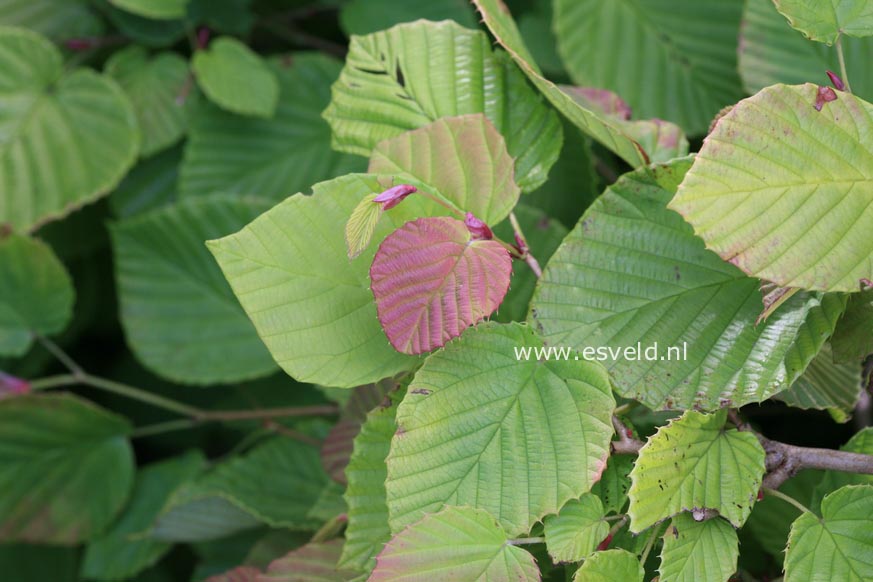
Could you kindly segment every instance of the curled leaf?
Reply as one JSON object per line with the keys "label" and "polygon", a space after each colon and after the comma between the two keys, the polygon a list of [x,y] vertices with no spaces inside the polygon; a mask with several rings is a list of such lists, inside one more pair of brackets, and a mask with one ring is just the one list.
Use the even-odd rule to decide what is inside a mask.
{"label": "curled leaf", "polygon": [[375,299],[379,320],[390,342],[398,351],[409,354],[420,354],[442,346],[467,328],[495,311],[508,291],[511,272],[511,259],[506,249],[498,242],[473,236],[466,223],[447,217],[419,218],[407,223],[384,240],[375,256],[370,270],[371,286]]}
{"label": "curled leaf", "polygon": [[28,393],[31,389],[30,383],[25,380],[0,372],[0,398]]}
{"label": "curled leaf", "polygon": [[474,240],[489,240],[493,239],[493,233],[487,224],[472,214],[473,213],[466,213],[464,223]]}
{"label": "curled leaf", "polygon": [[382,210],[386,211],[398,205],[409,195],[417,191],[417,190],[414,186],[407,184],[399,184],[383,192],[375,197],[372,201],[382,205]]}
{"label": "curled leaf", "polygon": [[354,209],[345,227],[345,237],[349,260],[355,259],[369,244],[383,211],[382,205],[374,204],[377,194],[371,194],[364,197]]}
{"label": "curled leaf", "polygon": [[842,79],[838,75],[831,71],[827,69],[826,73],[834,88],[840,91],[845,91],[845,85]]}
{"label": "curled leaf", "polygon": [[831,87],[820,86],[817,91],[816,99],[814,107],[817,111],[821,111],[823,107],[824,103],[834,101],[838,98],[835,92]]}

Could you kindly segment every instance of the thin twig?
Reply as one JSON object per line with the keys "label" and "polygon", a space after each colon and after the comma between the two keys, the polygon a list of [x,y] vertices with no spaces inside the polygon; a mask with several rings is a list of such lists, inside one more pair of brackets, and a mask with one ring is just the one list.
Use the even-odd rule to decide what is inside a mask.
{"label": "thin twig", "polygon": [[534,273],[537,278],[541,278],[543,273],[539,263],[535,257],[531,254],[528,242],[514,213],[510,212],[509,218],[514,231],[516,242],[519,248],[522,252],[522,257]]}
{"label": "thin twig", "polygon": [[181,419],[153,424],[135,428],[130,434],[130,438],[141,438],[153,436],[181,430],[187,430],[202,425],[197,420],[185,418]]}
{"label": "thin twig", "polygon": [[844,83],[846,92],[852,93],[852,91],[847,73],[845,59],[842,44],[842,35],[839,35],[835,44],[843,83]]}
{"label": "thin twig", "polygon": [[645,564],[649,554],[654,544],[659,528],[656,526],[652,526],[652,531],[643,552],[640,557],[640,564]]}

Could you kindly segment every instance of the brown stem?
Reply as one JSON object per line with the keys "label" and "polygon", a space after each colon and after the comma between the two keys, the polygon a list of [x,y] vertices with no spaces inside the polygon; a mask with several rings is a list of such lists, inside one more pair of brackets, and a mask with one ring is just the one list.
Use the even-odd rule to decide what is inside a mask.
{"label": "brown stem", "polygon": [[776,489],[788,479],[804,469],[832,470],[860,474],[873,474],[873,455],[869,455],[828,449],[802,447],[774,441],[755,433],[762,445],[766,453],[765,466],[768,472],[763,481],[763,486],[772,489]]}
{"label": "brown stem", "polygon": [[514,213],[515,212],[510,212],[509,218],[513,228],[517,245],[522,252],[522,257],[534,273],[537,278],[541,278],[543,273],[540,265],[536,258],[532,255],[526,238]]}
{"label": "brown stem", "polygon": [[644,443],[641,441],[629,436],[629,430],[621,421],[617,416],[613,415],[612,421],[616,434],[620,440],[611,442],[611,449],[614,454],[638,454]]}

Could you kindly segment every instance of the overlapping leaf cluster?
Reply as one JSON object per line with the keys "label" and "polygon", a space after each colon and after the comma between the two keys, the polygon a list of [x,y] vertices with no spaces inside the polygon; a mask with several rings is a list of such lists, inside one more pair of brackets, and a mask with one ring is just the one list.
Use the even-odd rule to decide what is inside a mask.
{"label": "overlapping leaf cluster", "polygon": [[[84,546],[47,576],[57,580],[153,580],[154,565],[183,543],[200,557],[195,580],[258,582],[304,580],[540,580],[545,576],[595,580],[724,581],[749,567],[740,557],[740,539],[754,539],[784,567],[785,580],[871,580],[873,488],[868,477],[816,473],[786,483],[802,512],[762,493],[766,452],[754,434],[729,419],[728,409],[776,398],[796,408],[827,410],[838,422],[848,420],[870,375],[861,365],[873,350],[873,137],[870,75],[858,63],[873,34],[873,17],[865,2],[707,1],[553,1],[515,21],[502,1],[404,3],[352,0],[341,7],[338,22],[352,36],[344,62],[317,52],[257,52],[259,27],[298,43],[307,33],[270,21],[245,0],[0,1],[0,357],[21,358],[46,337],[75,332],[84,294],[62,230],[108,195],[108,235],[120,326],[137,364],[174,386],[237,386],[252,401],[261,382],[268,400],[290,385],[340,409],[335,425],[316,419],[240,426],[247,435],[225,455],[208,460],[200,447],[136,466],[132,441],[151,433],[76,394],[26,394],[30,385],[0,372],[0,542]],[[107,26],[125,42],[97,70],[77,64],[70,51],[101,51]],[[583,353],[627,346],[655,346],[659,356],[588,361]],[[811,85],[843,59],[855,93]],[[29,558],[17,545],[2,545],[0,571]],[[636,457],[613,452],[639,430],[649,435]],[[873,454],[869,428],[845,445],[852,452]],[[551,28],[553,45],[530,33]],[[705,138],[694,156],[687,136]],[[781,299],[765,308],[762,289]]]}

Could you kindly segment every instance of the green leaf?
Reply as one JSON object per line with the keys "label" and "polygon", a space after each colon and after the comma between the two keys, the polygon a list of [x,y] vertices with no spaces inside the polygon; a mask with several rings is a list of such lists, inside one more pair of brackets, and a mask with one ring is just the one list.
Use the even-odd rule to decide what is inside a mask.
{"label": "green leaf", "polygon": [[[864,484],[873,485],[873,475],[866,475],[835,471],[826,471],[817,486],[815,492],[814,499],[820,499],[827,494],[847,485],[859,485]],[[867,427],[855,434],[840,450],[850,452],[869,455],[873,455],[873,427]]]}
{"label": "green leaf", "polygon": [[491,226],[506,218],[518,202],[520,191],[513,177],[514,161],[507,151],[504,139],[484,114],[472,114],[457,117],[442,118],[424,127],[404,133],[379,143],[371,155],[368,172],[376,174],[395,174],[402,180],[406,175],[431,186],[462,211],[470,212]]}
{"label": "green leaf", "polygon": [[348,505],[348,524],[345,534],[346,540],[339,563],[339,567],[357,571],[371,571],[375,564],[375,556],[391,536],[388,520],[385,483],[387,476],[386,460],[392,438],[396,430],[395,418],[396,406],[383,409],[378,409],[370,413],[354,441],[354,449],[346,471],[348,482],[345,498]]}
{"label": "green leaf", "polygon": [[555,562],[578,562],[592,554],[606,537],[610,528],[609,524],[603,520],[604,512],[600,498],[590,493],[585,493],[577,500],[571,500],[564,505],[557,514],[546,517],[544,521],[544,535],[549,554]]}
{"label": "green leaf", "polygon": [[[634,167],[646,164],[650,161],[646,153],[639,144],[611,119],[584,107],[575,101],[572,97],[542,75],[535,63],[505,5],[499,0],[472,0],[480,12],[484,22],[501,46],[508,52],[519,67],[555,108],[584,133],[592,137]],[[510,154],[515,151],[510,147]]]}
{"label": "green leaf", "polygon": [[[469,505],[489,511],[511,535],[526,533],[545,515],[557,512],[566,502],[583,494],[598,480],[606,464],[612,432],[611,415],[614,404],[608,379],[602,367],[592,362],[564,362],[517,358],[514,348],[538,348],[544,344],[529,327],[518,324],[480,324],[429,357],[418,372],[397,412],[398,433],[392,441],[386,485],[391,529],[395,533],[425,514],[446,505]],[[560,445],[567,442],[575,443],[571,448]]]}
{"label": "green leaf", "polygon": [[370,244],[377,225],[383,214],[382,204],[373,202],[379,194],[375,193],[364,196],[354,209],[346,225],[345,236],[349,259],[354,259],[362,253]]}
{"label": "green leaf", "polygon": [[[140,46],[131,46],[112,55],[105,65],[106,74],[115,79],[126,93],[136,112],[142,137],[141,156],[147,157],[176,143],[187,131],[188,106],[193,102],[193,98],[184,95],[186,84],[191,82],[188,78],[188,66],[186,61],[176,53],[168,52],[160,53],[150,58],[146,49]],[[186,99],[181,104],[179,99]]]}
{"label": "green leaf", "polygon": [[548,264],[533,299],[530,320],[538,326],[550,346],[569,346],[580,356],[603,360],[620,395],[637,399],[653,408],[714,408],[758,402],[787,387],[799,376],[829,335],[845,304],[842,297],[797,293],[760,326],[755,324],[762,307],[759,283],[707,250],[680,216],[665,208],[690,164],[690,159],[684,159],[642,170],[620,177],[589,209]]}
{"label": "green leaf", "polygon": [[868,236],[873,226],[873,190],[860,186],[873,179],[873,106],[845,92],[817,111],[815,107],[817,87],[809,84],[801,86],[775,85],[738,104],[715,125],[669,207],[683,216],[712,250],[747,273],[785,287],[830,291],[858,291],[860,278],[873,278],[873,237]]}
{"label": "green leaf", "polygon": [[212,576],[204,582],[257,582],[261,574],[261,572],[256,568],[248,566],[239,566],[216,576]]}
{"label": "green leaf", "polygon": [[804,373],[787,391],[778,394],[773,398],[780,400],[793,407],[804,409],[828,410],[834,418],[841,422],[849,421],[862,392],[862,372],[860,362],[841,364],[834,363],[831,345],[826,343]]}
{"label": "green leaf", "polygon": [[[746,93],[753,94],[770,85],[778,83],[795,84],[818,81],[825,84],[825,70],[840,71],[836,49],[820,43],[809,42],[798,32],[786,25],[785,18],[779,14],[771,0],[746,0],[739,46],[739,70]],[[865,61],[873,46],[873,40],[846,37],[842,41],[848,75],[854,93],[866,99],[873,98],[873,71],[865,65]]]}
{"label": "green leaf", "polygon": [[93,538],[112,522],[127,499],[133,484],[134,462],[132,449],[126,437],[131,427],[125,419],[69,394],[22,396],[0,400],[0,486],[4,494],[0,497],[0,540],[72,545]]}
{"label": "green leaf", "polygon": [[369,155],[380,141],[428,124],[442,117],[484,113],[504,136],[509,154],[516,159],[515,180],[524,191],[533,190],[544,182],[560,151],[562,132],[557,116],[548,108],[504,55],[492,52],[488,38],[484,33],[464,28],[451,21],[435,22],[419,21],[398,25],[384,31],[352,39],[345,66],[333,89],[333,100],[323,114],[333,129],[333,147],[346,152]]}
{"label": "green leaf", "polygon": [[110,0],[111,3],[122,9],[143,17],[159,20],[170,20],[183,18],[186,13],[186,8],[189,0]]}
{"label": "green leaf", "polygon": [[148,368],[160,376],[182,383],[201,384],[226,383],[263,376],[275,371],[275,364],[209,253],[203,241],[228,234],[243,226],[269,207],[263,201],[213,197],[186,201],[117,223],[111,227],[122,320],[128,342],[137,358]]}
{"label": "green leaf", "polygon": [[660,428],[641,450],[631,475],[630,503],[628,514],[631,520],[631,531],[637,533],[667,518],[684,511],[714,510],[736,527],[742,526],[751,511],[761,485],[764,472],[764,451],[753,433],[724,428],[728,411],[724,410],[712,414],[688,411],[681,417]]}
{"label": "green leaf", "polygon": [[390,179],[366,175],[351,175],[315,185],[311,196],[300,194],[290,197],[235,234],[207,244],[215,256],[236,294],[274,358],[285,371],[298,380],[331,386],[352,387],[382,379],[412,368],[419,359],[398,353],[389,345],[376,316],[376,310],[369,284],[368,270],[377,244],[391,232],[412,217],[433,214],[435,205],[422,197],[411,197],[389,212],[377,228],[373,245],[351,263],[347,257],[343,226],[354,208],[365,195],[384,190]]}
{"label": "green leaf", "polygon": [[336,539],[328,542],[313,542],[294,550],[285,556],[271,563],[266,573],[257,578],[257,582],[343,582],[351,579],[356,575],[337,566],[338,561],[343,545],[342,539]]}
{"label": "green leaf", "polygon": [[23,356],[32,344],[34,334],[51,335],[63,331],[71,320],[75,294],[70,276],[51,248],[40,240],[14,234],[4,237],[0,234],[0,331],[0,356]]}
{"label": "green leaf", "polygon": [[151,524],[169,497],[179,486],[195,477],[203,468],[206,460],[198,450],[175,458],[146,466],[137,475],[130,501],[124,512],[108,531],[87,546],[81,570],[82,578],[99,580],[118,580],[132,577],[155,563],[172,548],[170,544],[150,539],[135,537]]}
{"label": "green leaf", "polygon": [[532,556],[526,551],[508,543],[507,534],[493,517],[483,510],[464,507],[447,507],[438,513],[425,516],[396,535],[378,556],[376,569],[369,578],[369,582],[383,582],[408,580],[425,570],[434,579],[475,580],[483,582],[502,582],[507,580],[530,581],[540,581],[540,573]]}
{"label": "green leaf", "polygon": [[177,197],[177,189],[176,185],[182,153],[180,145],[141,161],[131,170],[108,199],[110,208],[115,216],[124,219],[173,203]]}
{"label": "green leaf", "polygon": [[659,568],[660,582],[700,582],[704,581],[723,582],[729,579],[737,569],[737,561],[739,554],[737,532],[728,522],[718,517],[697,522],[689,513],[683,513],[674,517],[665,535],[661,556],[661,564]]}
{"label": "green leaf", "polygon": [[577,571],[572,582],[642,582],[645,575],[644,570],[637,557],[627,551],[620,549],[615,549],[597,552],[587,559]]}
{"label": "green leaf", "polygon": [[199,85],[209,99],[222,108],[234,113],[258,117],[271,118],[277,107],[280,88],[275,74],[258,55],[241,42],[231,37],[219,37],[210,43],[208,49],[196,51],[192,60],[192,67]]}
{"label": "green leaf", "polygon": [[281,200],[322,180],[365,169],[367,163],[359,157],[330,151],[331,129],[320,115],[330,100],[330,85],[339,74],[341,66],[336,60],[323,55],[298,53],[291,57],[270,60],[267,64],[276,76],[280,87],[279,100],[275,115],[270,120],[239,116],[205,104],[193,118],[181,172],[180,191],[182,197],[208,195],[218,191]]}
{"label": "green leaf", "polygon": [[27,28],[54,39],[64,39],[99,35],[103,30],[103,25],[99,18],[90,8],[88,0],[0,0],[0,24]]}
{"label": "green leaf", "polygon": [[[576,84],[608,89],[615,92],[629,103],[637,115],[644,118],[663,118],[677,123],[690,134],[703,134],[715,114],[722,108],[737,101],[742,95],[737,69],[737,40],[743,3],[718,0],[698,0],[690,4],[682,0],[671,0],[602,2],[598,0],[555,0],[554,24],[559,51],[571,77]],[[656,81],[660,90],[651,90]]]}
{"label": "green leaf", "polygon": [[341,5],[339,17],[341,27],[347,35],[364,35],[387,29],[397,24],[423,19],[432,21],[453,20],[466,28],[475,29],[477,24],[473,11],[466,0],[408,0],[404,2],[393,0],[351,0]]}
{"label": "green leaf", "polygon": [[822,518],[805,512],[792,524],[785,562],[785,582],[826,582],[837,580],[848,582],[860,582],[873,579],[873,531],[868,520],[873,513],[873,485],[854,485],[844,487],[826,496],[822,503]]}
{"label": "green leaf", "polygon": [[113,81],[83,68],[64,75],[61,53],[44,37],[23,29],[0,27],[0,70],[5,71],[0,86],[0,191],[16,194],[0,196],[0,224],[7,223],[20,230],[31,230],[46,222],[63,216],[75,209],[107,194],[118,183],[135,160],[138,146],[137,124],[133,110],[120,88]]}
{"label": "green leaf", "polygon": [[185,485],[171,497],[172,504],[164,509],[148,532],[149,536],[162,542],[199,542],[216,540],[262,526],[262,521],[224,497],[216,496],[201,492],[196,486]]}
{"label": "green leaf", "polygon": [[873,7],[865,0],[818,0],[814,1],[804,0],[773,0],[778,11],[787,18],[789,24],[810,39],[831,45],[842,35],[861,37],[873,35]]}
{"label": "green leaf", "polygon": [[[547,214],[536,208],[520,204],[513,211],[527,239],[531,254],[537,259],[541,266],[545,265],[567,235],[567,229],[558,221],[550,218]],[[538,280],[536,275],[525,261],[513,261],[510,289],[493,318],[500,322],[523,321],[528,313],[530,301]],[[505,220],[494,227],[494,234],[507,242],[514,240],[514,230],[509,220]]]}
{"label": "green leaf", "polygon": [[635,458],[631,455],[612,454],[609,458],[605,469],[600,479],[592,488],[591,492],[599,497],[602,502],[605,513],[613,512],[617,514],[622,512],[628,500],[628,493],[631,483],[629,475],[634,465]]}
{"label": "green leaf", "polygon": [[[187,12],[189,22],[195,22],[208,27],[212,30],[241,37],[248,37],[251,30],[257,19],[252,7],[253,0],[190,0]],[[296,0],[291,3],[274,4],[276,8],[288,7],[292,9],[302,3]],[[317,4],[311,8],[317,10],[323,7]]]}
{"label": "green leaf", "polygon": [[868,355],[873,353],[873,288],[858,294],[854,294],[850,297],[847,309],[844,315],[838,322],[831,341],[835,360],[839,362],[857,362],[862,360]]}
{"label": "green leaf", "polygon": [[[286,437],[275,437],[257,446],[243,456],[234,457],[218,465],[191,485],[176,492],[167,503],[158,517],[153,533],[154,537],[171,541],[184,541],[193,537],[183,535],[185,530],[172,530],[171,525],[182,523],[181,517],[193,507],[207,503],[214,507],[221,507],[219,500],[228,502],[237,509],[270,526],[292,529],[315,529],[321,522],[308,516],[310,510],[319,498],[328,479],[321,465],[317,449]],[[244,520],[241,525],[251,526],[251,520]]]}
{"label": "green leaf", "polygon": [[107,17],[120,32],[137,43],[152,47],[168,47],[178,42],[186,35],[186,23],[183,19],[171,20],[156,20],[140,16],[112,6],[107,0],[96,0],[99,6]]}
{"label": "green leaf", "polygon": [[[801,513],[794,505],[770,494],[765,494],[755,505],[741,532],[750,534],[763,550],[773,556],[780,565],[783,557],[789,534],[791,524]],[[787,480],[779,487],[779,491],[810,507],[821,504],[813,502],[813,491],[822,479],[822,471],[804,470]]]}
{"label": "green leaf", "polygon": [[338,516],[347,512],[347,506],[343,498],[343,494],[344,490],[343,486],[332,480],[325,485],[316,501],[307,513],[306,517],[323,523],[335,518]]}

